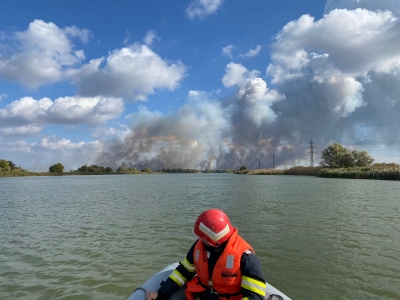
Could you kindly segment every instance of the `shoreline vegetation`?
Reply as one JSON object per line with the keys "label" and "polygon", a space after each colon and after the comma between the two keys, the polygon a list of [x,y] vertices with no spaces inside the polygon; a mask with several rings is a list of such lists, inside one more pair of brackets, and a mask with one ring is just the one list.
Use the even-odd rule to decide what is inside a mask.
{"label": "shoreline vegetation", "polygon": [[101,172],[105,168],[101,167],[95,168],[91,166],[83,172],[78,170],[67,172],[31,172],[20,168],[16,168],[8,171],[0,170],[0,177],[44,176],[62,176],[85,175],[101,175],[140,174],[167,174],[198,173],[231,173],[241,175],[288,175],[311,176],[326,178],[366,179],[381,180],[400,180],[400,165],[392,163],[388,164],[382,163],[364,167],[336,168],[329,168],[320,166],[316,167],[311,167],[297,166],[285,169],[246,169],[243,167],[239,170],[210,170],[200,171],[196,169],[164,169],[153,172],[148,167],[141,170],[134,168],[120,169],[116,172],[111,171]]}
{"label": "shoreline vegetation", "polygon": [[374,159],[366,151],[350,150],[337,143],[333,143],[322,151],[320,166],[314,167],[295,166],[290,168],[282,169],[249,169],[244,165],[240,169],[212,170],[207,170],[171,168],[163,168],[155,172],[147,167],[140,169],[133,167],[120,166],[115,172],[111,167],[106,167],[94,165],[88,166],[84,165],[76,170],[72,170],[68,172],[64,172],[64,167],[61,163],[57,163],[49,167],[49,172],[32,172],[18,167],[11,161],[0,159],[0,177],[39,176],[55,176],[78,175],[106,175],[129,174],[162,174],[185,173],[231,173],[245,175],[289,175],[312,176],[327,178],[363,179],[384,180],[400,180],[400,165],[393,163],[377,163],[373,164]]}
{"label": "shoreline vegetation", "polygon": [[305,167],[299,166],[286,169],[264,169],[248,170],[236,171],[235,174],[258,175],[290,175],[313,176],[324,178],[334,178],[357,179],[389,180],[400,180],[400,165],[391,163],[389,164],[381,163],[383,164],[375,164],[371,166],[361,167],[340,168],[312,167]]}
{"label": "shoreline vegetation", "polygon": [[[144,168],[140,170],[136,168],[132,167],[129,168],[125,167],[119,167],[115,173],[110,167],[104,167],[95,165],[87,166],[85,165],[75,170],[64,172],[64,166],[60,163],[50,166],[49,171],[47,172],[32,172],[27,170],[20,167],[16,167],[10,160],[8,162],[7,168],[2,168],[0,164],[0,177],[13,177],[36,176],[62,176],[85,175],[124,175],[131,174],[129,175],[141,174],[143,175],[148,174],[167,174],[198,173],[233,173],[234,171],[230,169],[226,170],[207,170],[201,171],[197,169],[169,169],[171,168],[153,171],[149,168]],[[8,167],[11,165],[13,167]]]}

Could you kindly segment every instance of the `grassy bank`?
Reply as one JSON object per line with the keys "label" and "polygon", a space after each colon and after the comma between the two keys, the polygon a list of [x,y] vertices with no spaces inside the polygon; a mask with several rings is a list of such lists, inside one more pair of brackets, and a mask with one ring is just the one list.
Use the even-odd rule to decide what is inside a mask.
{"label": "grassy bank", "polygon": [[166,174],[162,172],[151,172],[123,173],[112,172],[106,173],[101,173],[79,172],[30,172],[25,170],[17,169],[18,170],[6,171],[0,171],[0,177],[14,177],[35,176],[63,176],[84,175],[112,175],[127,174],[131,175],[142,174],[142,175],[149,174]]}
{"label": "grassy bank", "polygon": [[333,178],[361,179],[389,180],[400,180],[400,166],[394,166],[390,167],[384,166],[372,166],[368,167],[362,167],[346,168],[330,169],[326,168],[322,170],[318,173],[318,177]]}
{"label": "grassy bank", "polygon": [[400,166],[393,164],[376,164],[376,165],[365,167],[341,168],[306,167],[294,167],[282,170],[270,169],[262,169],[250,170],[236,171],[235,174],[258,175],[291,175],[314,176],[326,178],[335,178],[358,179],[390,180],[400,180]]}
{"label": "grassy bank", "polygon": [[235,174],[260,175],[292,175],[313,176],[317,176],[318,172],[323,169],[321,168],[323,167],[308,167],[296,166],[298,167],[294,167],[287,169],[260,169],[250,170],[236,171]]}
{"label": "grassy bank", "polygon": [[[313,176],[328,178],[366,179],[385,180],[400,180],[400,166],[393,164],[379,164],[367,167],[341,168],[335,168],[337,169],[318,167],[303,167],[299,166],[281,170],[275,169],[261,169],[237,171],[233,172],[236,174],[257,175],[290,175]],[[104,173],[76,172],[78,171],[57,173],[58,172],[31,172],[21,169],[17,169],[10,171],[0,171],[0,177],[11,177],[34,176],[60,176],[83,175],[100,175],[137,174],[166,174],[162,172],[151,172],[147,173],[143,172],[131,173],[124,173],[116,172]]]}
{"label": "grassy bank", "polygon": [[30,172],[26,170],[16,169],[15,170],[9,171],[0,171],[0,177],[15,177],[34,176],[55,176],[70,175],[74,175],[73,173],[67,172],[60,173],[56,172]]}

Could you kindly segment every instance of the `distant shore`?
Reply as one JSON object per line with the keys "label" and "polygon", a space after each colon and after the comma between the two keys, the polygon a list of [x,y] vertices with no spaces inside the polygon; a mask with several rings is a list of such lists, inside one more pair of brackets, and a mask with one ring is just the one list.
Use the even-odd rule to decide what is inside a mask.
{"label": "distant shore", "polygon": [[[374,164],[376,165],[365,167],[341,168],[307,167],[298,166],[286,169],[253,169],[249,170],[233,171],[234,174],[245,175],[289,175],[312,176],[324,178],[335,178],[358,179],[389,180],[400,180],[400,166],[395,164]],[[116,172],[101,173],[81,172],[74,171],[68,172],[31,172],[21,169],[17,169],[9,171],[0,171],[0,177],[13,177],[36,176],[63,176],[86,175],[120,175],[127,174],[131,175],[164,174],[175,174],[179,173],[188,174],[192,174],[196,172],[138,172],[134,173]],[[202,172],[198,171],[198,173],[225,173],[227,172],[207,170],[206,172]]]}
{"label": "distant shore", "polygon": [[162,172],[148,172],[126,173],[111,172],[107,173],[101,173],[79,172],[32,172],[24,170],[13,170],[11,171],[4,171],[0,172],[0,177],[16,177],[37,176],[72,176],[81,175],[79,176],[88,175],[118,175],[125,174],[133,175],[140,174],[144,175],[151,174],[166,174]]}
{"label": "distant shore", "polygon": [[395,164],[374,164],[376,165],[365,167],[339,168],[309,167],[302,167],[300,166],[287,169],[264,169],[248,170],[236,171],[235,174],[256,175],[292,175],[313,176],[327,178],[363,179],[386,180],[400,180],[400,166]]}

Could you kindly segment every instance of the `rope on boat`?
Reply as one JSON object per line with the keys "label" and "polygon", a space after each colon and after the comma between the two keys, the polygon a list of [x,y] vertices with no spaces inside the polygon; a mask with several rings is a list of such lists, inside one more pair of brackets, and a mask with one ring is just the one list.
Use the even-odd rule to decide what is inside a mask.
{"label": "rope on boat", "polygon": [[266,299],[269,300],[273,300],[277,299],[280,300],[284,300],[284,298],[282,296],[274,294],[272,294]]}
{"label": "rope on boat", "polygon": [[146,294],[147,292],[147,290],[143,287],[139,287],[135,289],[134,292],[138,291],[136,290],[141,290],[145,292]]}

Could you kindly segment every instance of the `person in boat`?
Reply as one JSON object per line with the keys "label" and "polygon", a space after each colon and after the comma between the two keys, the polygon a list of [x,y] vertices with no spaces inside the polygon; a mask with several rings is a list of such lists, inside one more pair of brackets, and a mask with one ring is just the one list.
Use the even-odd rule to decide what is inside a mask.
{"label": "person in boat", "polygon": [[159,291],[147,291],[145,300],[169,300],[173,293],[186,286],[185,293],[187,300],[265,300],[266,283],[261,265],[252,247],[242,238],[238,234],[238,229],[232,226],[227,215],[220,209],[210,209],[199,215],[194,225],[193,232],[198,238],[187,253],[186,257],[170,275],[166,281],[161,282]]}

